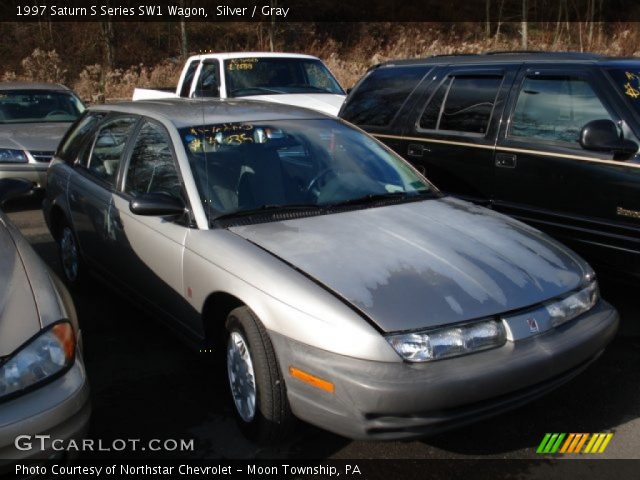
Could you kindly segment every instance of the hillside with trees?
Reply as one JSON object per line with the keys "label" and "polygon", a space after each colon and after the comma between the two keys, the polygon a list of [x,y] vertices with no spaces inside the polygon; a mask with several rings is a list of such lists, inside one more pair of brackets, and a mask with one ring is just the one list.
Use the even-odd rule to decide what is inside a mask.
{"label": "hillside with trees", "polygon": [[[78,22],[74,23],[44,22],[0,23],[0,53],[4,61],[0,73],[4,81],[18,79],[62,82],[73,88],[87,101],[100,101],[104,99],[129,98],[135,86],[168,86],[176,84],[185,55],[208,51],[287,51],[314,54],[325,61],[345,88],[349,87],[372,65],[389,59],[523,49],[549,51],[567,50],[596,52],[611,55],[640,55],[640,24],[587,21],[581,22],[567,21],[562,9],[563,2],[559,2],[558,16],[555,21],[539,22],[510,22],[489,16],[489,22],[411,23],[240,23],[155,22],[150,23]],[[590,0],[589,4],[596,5],[596,0]]]}

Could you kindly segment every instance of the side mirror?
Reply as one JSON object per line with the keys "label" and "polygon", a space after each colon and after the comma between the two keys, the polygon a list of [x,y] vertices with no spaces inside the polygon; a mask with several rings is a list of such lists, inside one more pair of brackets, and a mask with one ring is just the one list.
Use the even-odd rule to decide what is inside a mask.
{"label": "side mirror", "polygon": [[16,198],[28,194],[33,190],[33,183],[25,179],[19,178],[5,178],[0,180],[0,205],[11,199]]}
{"label": "side mirror", "polygon": [[586,124],[582,129],[580,133],[579,142],[582,147],[587,150],[606,152],[611,152],[620,157],[628,157],[634,154],[638,151],[638,145],[634,141],[622,138],[615,123],[607,119],[601,119],[599,120],[594,120]]}
{"label": "side mirror", "polygon": [[161,193],[146,193],[133,198],[130,202],[129,207],[131,212],[137,215],[150,216],[170,216],[181,215],[185,213],[185,205],[180,199]]}

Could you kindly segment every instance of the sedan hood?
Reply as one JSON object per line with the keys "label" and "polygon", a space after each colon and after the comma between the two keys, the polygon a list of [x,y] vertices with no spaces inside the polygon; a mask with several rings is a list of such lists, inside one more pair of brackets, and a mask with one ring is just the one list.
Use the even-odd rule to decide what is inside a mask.
{"label": "sedan hood", "polygon": [[479,318],[529,306],[563,294],[578,287],[589,270],[589,266],[575,254],[540,232],[517,221],[483,208],[453,198],[444,198],[270,223],[232,227],[233,232],[258,245],[320,282],[361,310],[385,332],[419,329]]}
{"label": "sedan hood", "polygon": [[273,95],[264,95],[245,97],[244,98],[296,106],[315,110],[333,116],[337,116],[345,97],[344,95],[330,94],[275,94]]}
{"label": "sedan hood", "polygon": [[38,332],[41,327],[34,297],[28,277],[13,240],[6,227],[2,214],[0,213],[0,344],[0,359],[12,353],[26,341]]}
{"label": "sedan hood", "polygon": [[43,151],[52,152],[56,150],[59,143],[62,138],[71,124],[66,122],[51,122],[49,123],[0,124],[0,148],[6,148],[37,151]]}

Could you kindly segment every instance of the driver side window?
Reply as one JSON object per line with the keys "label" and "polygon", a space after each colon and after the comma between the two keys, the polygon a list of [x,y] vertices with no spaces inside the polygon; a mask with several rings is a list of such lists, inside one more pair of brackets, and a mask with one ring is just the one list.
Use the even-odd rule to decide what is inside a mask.
{"label": "driver side window", "polygon": [[555,142],[570,143],[572,147],[580,148],[578,141],[582,127],[592,120],[607,119],[615,122],[585,78],[562,76],[545,77],[531,76],[526,78],[522,86],[513,115],[509,135],[515,137]]}
{"label": "driver side window", "polygon": [[127,171],[125,183],[125,192],[133,196],[148,193],[162,193],[182,199],[182,193],[181,184],[175,164],[169,136],[165,129],[159,125],[149,122],[145,122],[138,135],[134,145]]}

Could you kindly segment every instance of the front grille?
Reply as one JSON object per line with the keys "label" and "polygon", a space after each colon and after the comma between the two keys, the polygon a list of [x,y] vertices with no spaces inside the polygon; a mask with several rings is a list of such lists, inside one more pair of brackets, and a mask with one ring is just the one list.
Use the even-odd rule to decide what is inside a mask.
{"label": "front grille", "polygon": [[37,162],[47,163],[50,162],[54,154],[54,152],[46,151],[30,151],[30,153]]}

